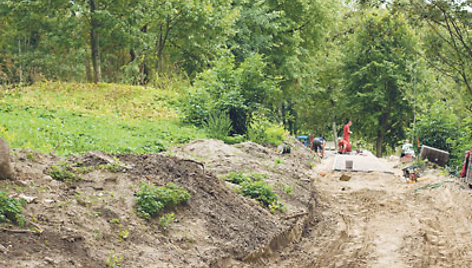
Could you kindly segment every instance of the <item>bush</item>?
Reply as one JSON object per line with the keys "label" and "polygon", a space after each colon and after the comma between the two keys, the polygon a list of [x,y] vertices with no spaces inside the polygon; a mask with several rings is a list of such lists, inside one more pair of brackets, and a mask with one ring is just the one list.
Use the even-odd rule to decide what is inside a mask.
{"label": "bush", "polygon": [[162,187],[152,186],[142,182],[140,191],[136,192],[137,204],[136,209],[140,215],[144,218],[148,219],[156,216],[164,209],[169,209],[174,207],[180,204],[187,202],[191,196],[186,190],[179,186],[173,183],[170,183]]}
{"label": "bush", "polygon": [[[461,120],[447,107],[440,103],[436,103],[425,113],[419,115],[414,129],[410,129],[409,133],[411,137],[412,133],[422,144],[450,152],[450,159],[449,163],[453,165],[461,165],[464,158],[464,151],[472,149],[471,147],[472,143],[470,136],[472,132],[469,127],[471,119],[467,118]],[[416,141],[412,142],[416,147]]]}
{"label": "bush", "polygon": [[220,111],[215,110],[210,113],[208,120],[204,122],[203,126],[206,131],[208,136],[211,138],[222,140],[229,135],[232,130],[232,123],[230,118],[227,113]]}
{"label": "bush", "polygon": [[0,192],[0,222],[3,223],[5,222],[10,223],[16,224],[19,226],[24,226],[25,222],[26,222],[22,214],[23,204],[23,202],[19,200],[11,198],[8,197],[6,192]]}
{"label": "bush", "polygon": [[262,56],[255,53],[237,66],[232,56],[222,57],[215,61],[212,68],[200,74],[195,81],[195,85],[184,102],[183,109],[186,116],[186,120],[200,126],[207,119],[210,111],[215,110],[226,112],[229,116],[231,120],[233,129],[232,134],[245,134],[247,130],[248,115],[263,107],[268,105],[271,100],[271,96],[278,94],[277,79],[269,76],[265,73],[266,65]]}
{"label": "bush", "polygon": [[270,122],[266,116],[258,114],[254,114],[251,120],[247,134],[248,139],[259,144],[264,145],[272,145],[277,146],[283,143],[288,133],[283,127],[282,125]]}
{"label": "bush", "polygon": [[285,206],[281,202],[281,201],[276,193],[274,193],[272,187],[266,182],[262,179],[267,177],[267,175],[260,174],[254,173],[247,175],[240,173],[231,172],[226,176],[226,180],[230,182],[241,186],[240,193],[244,196],[257,200],[260,204],[268,208],[273,212],[277,210],[282,211],[286,210]]}

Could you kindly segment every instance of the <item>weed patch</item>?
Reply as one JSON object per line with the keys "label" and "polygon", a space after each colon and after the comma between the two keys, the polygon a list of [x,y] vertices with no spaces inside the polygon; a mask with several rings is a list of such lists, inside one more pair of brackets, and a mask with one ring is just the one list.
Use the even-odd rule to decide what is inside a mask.
{"label": "weed patch", "polygon": [[168,226],[175,220],[175,214],[173,213],[168,213],[164,215],[159,219],[159,224],[163,230],[167,230]]}
{"label": "weed patch", "polygon": [[80,175],[75,174],[73,169],[69,164],[65,162],[62,162],[57,165],[53,166],[49,174],[53,179],[61,181],[70,183],[80,181],[81,179]]}
{"label": "weed patch", "polygon": [[148,219],[157,216],[162,210],[166,209],[170,209],[175,207],[180,204],[186,203],[189,199],[191,197],[190,193],[181,187],[173,183],[170,183],[164,186],[159,187],[150,185],[145,183],[141,183],[141,189],[136,193],[137,203],[136,208],[138,212],[142,217]]}
{"label": "weed patch", "polygon": [[17,199],[9,198],[6,192],[0,192],[0,223],[11,223],[15,224],[19,226],[24,226],[26,222],[22,214],[23,202]]}
{"label": "weed patch", "polygon": [[281,200],[268,183],[262,179],[268,176],[265,174],[252,173],[247,175],[242,173],[232,172],[225,176],[225,179],[230,182],[242,186],[238,191],[244,196],[257,200],[261,205],[270,209],[273,213],[276,211],[284,211],[286,210],[285,206],[281,203]]}

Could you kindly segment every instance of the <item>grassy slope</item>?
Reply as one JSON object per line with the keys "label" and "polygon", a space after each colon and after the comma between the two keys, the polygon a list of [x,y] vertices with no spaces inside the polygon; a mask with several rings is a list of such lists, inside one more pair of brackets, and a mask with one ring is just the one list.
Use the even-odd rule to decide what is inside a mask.
{"label": "grassy slope", "polygon": [[125,152],[130,153],[138,153],[159,152],[173,144],[184,143],[196,138],[204,137],[204,132],[192,126],[181,123],[175,106],[178,102],[179,90],[170,88],[166,90],[125,85],[109,84],[85,84],[46,82],[0,94],[0,136],[4,137],[13,148],[29,148],[45,153],[53,151],[57,146],[56,154],[67,155],[71,153],[99,150],[111,153]]}

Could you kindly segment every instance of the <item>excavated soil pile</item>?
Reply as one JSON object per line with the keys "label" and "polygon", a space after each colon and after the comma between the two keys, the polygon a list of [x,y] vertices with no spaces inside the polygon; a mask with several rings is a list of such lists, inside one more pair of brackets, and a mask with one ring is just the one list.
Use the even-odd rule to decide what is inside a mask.
{"label": "excavated soil pile", "polygon": [[[272,252],[299,238],[305,226],[309,206],[312,199],[307,171],[314,156],[307,154],[308,160],[293,155],[283,157],[254,144],[242,144],[240,148],[226,146],[221,154],[211,141],[206,141],[209,147],[208,156],[216,160],[210,163],[200,163],[201,159],[191,160],[162,155],[118,155],[114,156],[93,152],[64,159],[51,155],[44,155],[22,150],[12,152],[12,165],[16,174],[16,181],[0,181],[1,190],[16,198],[26,200],[24,211],[28,224],[22,228],[2,224],[0,233],[0,267],[101,267],[117,265],[124,267],[238,267],[262,264],[264,258]],[[245,198],[230,188],[224,180],[212,174],[218,166],[216,159],[229,160],[221,165],[222,174],[228,171],[253,171],[270,173],[270,182],[275,185],[293,185],[293,193],[283,193],[282,188],[277,188],[288,208],[287,212],[272,214],[255,201]],[[192,198],[186,203],[169,212],[175,212],[175,220],[165,231],[156,219],[147,221],[138,217],[135,208],[135,194],[142,182],[163,185],[170,182],[176,183],[190,192]],[[49,173],[55,165],[70,166],[82,171],[80,180],[67,182],[52,179]],[[240,156],[238,162],[220,156]],[[304,162],[306,168],[296,167],[300,162]],[[279,157],[280,161],[274,164],[274,159]]]}
{"label": "excavated soil pile", "polygon": [[[224,143],[218,140],[197,140],[178,148],[174,148],[170,153],[179,157],[190,159],[200,162],[204,165],[206,169],[220,177],[224,176],[231,172],[241,172],[246,174],[255,173],[263,174],[267,175],[265,181],[271,185],[276,193],[285,201],[284,203],[288,209],[288,214],[295,213],[308,212],[308,208],[312,207],[314,200],[311,184],[312,168],[321,161],[315,154],[302,144],[294,139],[290,138],[288,140],[292,151],[288,154],[277,154],[275,148],[271,149],[252,142],[245,142],[232,146]],[[288,195],[287,189],[292,189]]]}

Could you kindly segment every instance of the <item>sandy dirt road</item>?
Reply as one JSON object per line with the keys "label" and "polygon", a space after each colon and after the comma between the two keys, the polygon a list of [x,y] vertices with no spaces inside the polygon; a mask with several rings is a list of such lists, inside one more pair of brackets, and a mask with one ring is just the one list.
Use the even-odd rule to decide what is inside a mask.
{"label": "sandy dirt road", "polygon": [[[314,170],[313,181],[318,197],[318,217],[299,242],[294,243],[275,255],[263,265],[267,267],[445,267],[472,267],[472,191],[460,187],[454,179],[443,176],[429,175],[427,180],[414,184],[408,184],[399,176],[400,170],[396,169],[397,175],[378,173],[350,173],[351,178],[348,182],[339,180],[341,173],[331,171],[333,157],[329,157]],[[321,172],[326,172],[327,176],[320,176]],[[427,188],[418,189],[423,186]]]}

